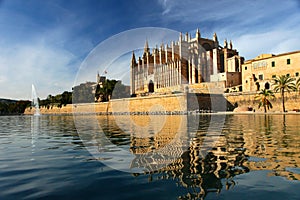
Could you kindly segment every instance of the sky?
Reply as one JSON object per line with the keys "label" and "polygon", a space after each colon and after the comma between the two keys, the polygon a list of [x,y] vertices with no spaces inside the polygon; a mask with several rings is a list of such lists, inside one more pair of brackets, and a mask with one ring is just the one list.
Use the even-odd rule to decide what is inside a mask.
{"label": "sky", "polygon": [[[106,71],[108,77],[117,79],[128,74],[131,51],[138,49],[138,45],[131,50],[130,46],[123,47],[136,38],[132,34],[136,34],[136,30],[148,30],[147,27],[154,27],[169,30],[165,32],[188,32],[194,34],[196,29],[200,29],[202,37],[211,38],[215,31],[222,46],[224,39],[232,40],[233,45],[246,60],[251,59],[263,53],[277,54],[291,51],[300,50],[300,40],[299,36],[300,28],[300,0],[220,0],[216,1],[206,0],[109,0],[51,0],[47,1],[33,0],[0,0],[0,98],[19,99],[31,99],[31,85],[34,84],[39,97],[43,99],[50,94],[54,95],[67,91],[71,91],[75,84],[80,83],[78,77],[81,77],[80,81],[95,81],[97,71],[102,74]],[[93,66],[86,77],[80,76],[84,67],[99,50],[107,47],[107,53],[100,53],[101,60],[105,60],[108,52],[120,47],[125,51],[117,51],[120,55],[115,57],[103,66]],[[124,38],[128,37],[127,43],[121,43],[115,42],[114,46],[107,42],[120,37]],[[152,39],[154,33],[150,33],[140,40]],[[153,46],[164,39],[150,41]],[[128,79],[124,78],[124,83],[128,83]],[[140,44],[141,48],[145,44]]]}

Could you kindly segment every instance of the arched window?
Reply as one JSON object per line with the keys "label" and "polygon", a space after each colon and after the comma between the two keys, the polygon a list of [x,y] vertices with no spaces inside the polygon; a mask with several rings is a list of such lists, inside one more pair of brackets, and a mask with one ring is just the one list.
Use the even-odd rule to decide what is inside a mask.
{"label": "arched window", "polygon": [[258,92],[260,89],[260,85],[257,81],[256,83],[257,89]]}
{"label": "arched window", "polygon": [[270,85],[267,81],[265,84],[265,89],[270,89]]}

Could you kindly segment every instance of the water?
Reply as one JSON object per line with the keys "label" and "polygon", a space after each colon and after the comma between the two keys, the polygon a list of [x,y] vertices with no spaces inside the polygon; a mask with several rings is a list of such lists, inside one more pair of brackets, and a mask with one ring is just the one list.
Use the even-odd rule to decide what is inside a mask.
{"label": "water", "polygon": [[[178,158],[159,169],[142,173],[129,173],[110,168],[124,162],[107,157],[110,167],[99,161],[104,155],[95,156],[92,142],[87,141],[82,131],[79,136],[75,128],[83,130],[86,126],[84,134],[90,133],[97,142],[101,135],[95,133],[96,128],[89,124],[74,124],[73,116],[62,115],[52,116],[44,115],[40,116],[0,116],[0,199],[133,199],[274,199],[300,199],[300,123],[300,115],[221,115],[223,126],[219,133],[220,126],[212,115],[188,116],[132,116],[128,117],[120,116],[112,117],[100,116],[96,117],[106,136],[113,145],[102,145],[106,152],[123,150],[131,153],[132,157],[128,156],[134,167],[138,167],[142,160],[135,159],[140,155],[155,151],[167,146],[178,137],[186,140],[180,144],[181,153]],[[149,133],[135,132],[126,125],[129,119],[141,127],[149,127]],[[81,116],[81,121],[92,122],[95,117],[87,116]],[[151,119],[161,121],[151,125]],[[207,148],[208,144],[214,144],[212,148]],[[178,146],[176,142],[172,145]],[[157,161],[160,159],[152,158]]]}

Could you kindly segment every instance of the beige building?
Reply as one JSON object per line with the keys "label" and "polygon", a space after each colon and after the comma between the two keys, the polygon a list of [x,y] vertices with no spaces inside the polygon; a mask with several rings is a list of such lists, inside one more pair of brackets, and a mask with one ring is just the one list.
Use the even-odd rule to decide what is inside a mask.
{"label": "beige building", "polygon": [[272,79],[278,76],[283,75],[287,75],[291,77],[298,78],[300,71],[300,51],[296,51],[294,52],[290,52],[282,54],[275,55],[271,54],[263,54],[251,60],[246,61],[242,66],[242,84],[243,92],[255,92],[265,88],[268,89],[272,89]]}
{"label": "beige building", "polygon": [[202,38],[199,29],[198,29],[194,38],[187,34],[184,37],[181,33],[178,41],[172,41],[170,45],[162,45],[153,49],[151,54],[148,42],[146,41],[143,55],[137,59],[133,53],[130,66],[131,74],[131,95],[146,95],[152,93],[166,93],[166,91],[179,91],[181,92],[190,86],[193,88],[201,87],[201,83],[206,82],[215,82],[222,81],[226,88],[241,84],[241,65],[244,61],[243,57],[240,57],[238,51],[233,48],[232,41],[228,44],[226,40],[224,42],[224,47],[220,46],[216,33],[214,34],[212,39]]}

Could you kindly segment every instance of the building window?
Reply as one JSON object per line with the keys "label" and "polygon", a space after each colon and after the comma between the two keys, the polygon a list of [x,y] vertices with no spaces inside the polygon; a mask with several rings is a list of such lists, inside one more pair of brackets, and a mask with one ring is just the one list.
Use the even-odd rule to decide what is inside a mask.
{"label": "building window", "polygon": [[259,76],[259,80],[263,80],[263,74],[260,74]]}
{"label": "building window", "polygon": [[286,74],[287,77],[290,77],[290,74]]}
{"label": "building window", "polygon": [[270,89],[270,85],[267,81],[265,84],[265,89]]}
{"label": "building window", "polygon": [[275,67],[275,61],[272,61],[271,66],[274,67]]}
{"label": "building window", "polygon": [[291,61],[289,60],[291,59],[287,59],[287,64],[289,65]]}
{"label": "building window", "polygon": [[275,79],[276,77],[276,75],[272,75],[272,79]]}
{"label": "building window", "polygon": [[295,75],[297,78],[299,76],[299,72],[296,72]]}
{"label": "building window", "polygon": [[244,81],[247,83],[248,83],[248,80]]}
{"label": "building window", "polygon": [[257,89],[258,92],[260,89],[260,85],[257,81],[256,83]]}
{"label": "building window", "polygon": [[245,70],[247,70],[247,66],[245,66]]}

